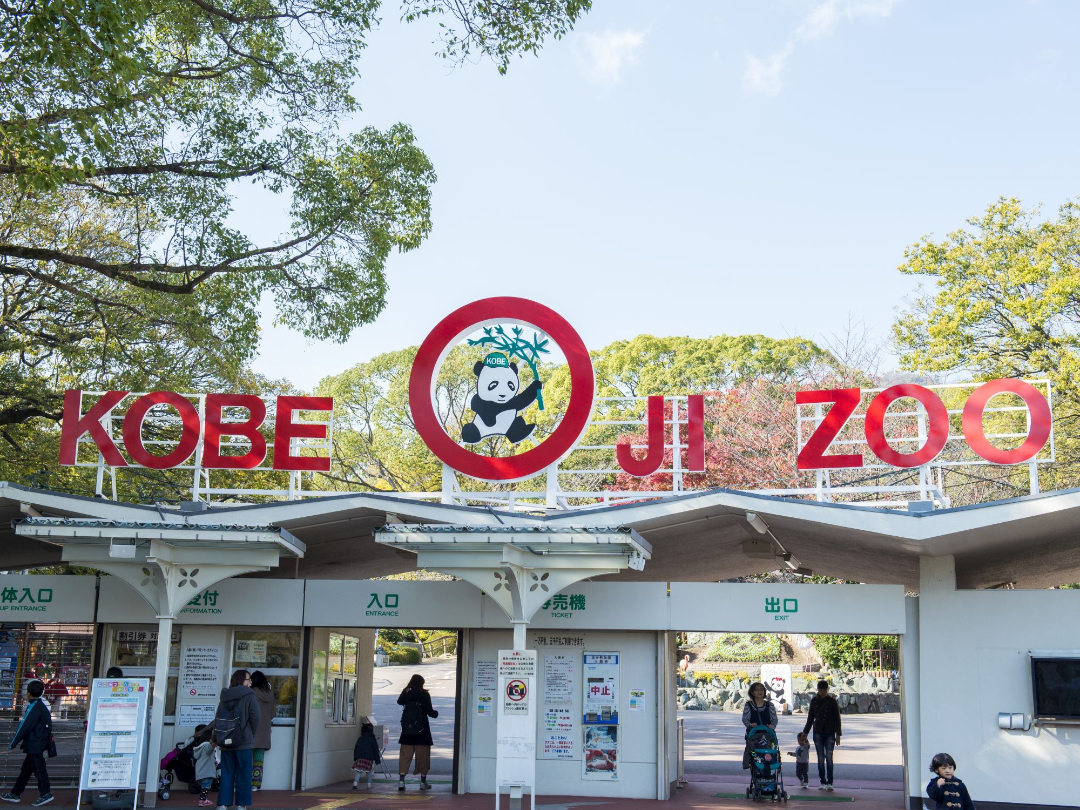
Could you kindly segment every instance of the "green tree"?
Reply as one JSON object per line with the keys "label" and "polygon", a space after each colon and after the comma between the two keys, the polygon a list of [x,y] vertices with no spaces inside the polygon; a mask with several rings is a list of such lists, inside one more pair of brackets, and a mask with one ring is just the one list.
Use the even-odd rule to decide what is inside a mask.
{"label": "green tree", "polygon": [[[372,321],[384,307],[387,256],[416,248],[429,233],[433,167],[405,123],[340,135],[343,119],[360,111],[351,89],[370,30],[377,24],[378,0],[14,0],[0,4],[0,135],[0,271],[7,307],[0,317],[2,424],[57,416],[55,367],[68,376],[110,380],[117,365],[137,365],[162,384],[187,385],[191,375],[171,373],[193,363],[176,350],[197,346],[200,360],[233,377],[253,355],[258,343],[257,313],[264,296],[273,298],[281,321],[314,338],[344,340],[356,326]],[[590,6],[589,0],[510,0],[403,0],[402,19],[437,17],[444,33],[440,55],[453,62],[486,55],[504,73],[513,55],[537,52],[545,39],[561,37]],[[279,198],[291,221],[281,235],[261,243],[229,222],[238,183],[256,183]]]}
{"label": "green tree", "polygon": [[[922,287],[893,325],[903,368],[923,372],[966,372],[977,378],[1049,376],[1053,384],[1058,463],[1045,473],[1044,488],[1074,486],[1080,447],[1062,425],[1071,425],[1080,415],[1080,207],[1074,201],[1061,205],[1056,219],[1040,220],[1038,208],[1026,211],[1017,199],[1001,199],[940,242],[927,235],[906,250],[900,272],[934,280],[932,292]],[[1026,471],[1007,468],[986,474],[998,480],[998,490],[980,493],[983,498],[1028,491],[1025,481]]]}

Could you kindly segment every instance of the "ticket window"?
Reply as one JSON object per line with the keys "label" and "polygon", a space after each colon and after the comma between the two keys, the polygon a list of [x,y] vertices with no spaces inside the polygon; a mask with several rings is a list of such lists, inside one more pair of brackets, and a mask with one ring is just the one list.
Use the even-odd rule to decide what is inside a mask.
{"label": "ticket window", "polygon": [[356,725],[356,685],[358,669],[359,638],[344,634],[330,633],[327,656],[325,690],[325,725]]}
{"label": "ticket window", "polygon": [[[158,639],[157,628],[144,626],[114,626],[111,630],[107,667],[116,666],[121,668],[125,678],[150,678],[152,688],[155,673]],[[165,721],[170,722],[174,719],[179,671],[181,628],[175,626],[171,634],[169,650],[169,663],[166,694]]]}
{"label": "ticket window", "polygon": [[297,714],[299,667],[301,648],[301,635],[299,631],[262,631],[238,629],[233,632],[232,651],[232,665],[230,673],[240,668],[252,671],[261,670],[270,683],[275,697],[275,725],[294,725]]}

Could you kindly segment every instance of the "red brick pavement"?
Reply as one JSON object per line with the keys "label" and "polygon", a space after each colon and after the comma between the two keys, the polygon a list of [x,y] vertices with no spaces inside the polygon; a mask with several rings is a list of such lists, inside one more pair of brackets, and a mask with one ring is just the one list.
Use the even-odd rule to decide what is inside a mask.
{"label": "red brick pavement", "polygon": [[[255,794],[252,810],[492,810],[495,798],[489,794],[452,795],[449,780],[433,778],[433,790],[421,793],[414,777],[409,778],[406,792],[398,792],[394,780],[378,780],[372,790],[351,791],[351,783],[345,782],[306,791],[261,791]],[[695,781],[678,791],[671,801],[613,799],[541,795],[536,798],[537,810],[689,810],[697,808],[708,810],[749,809],[768,805],[757,805],[743,798],[729,798],[730,794],[741,794],[744,785],[731,781]],[[857,808],[863,810],[899,810],[905,806],[902,790],[839,787],[831,794],[812,789],[806,790],[797,787],[790,790],[790,808]],[[159,810],[196,810],[197,796],[178,790],[168,802],[158,802]],[[76,792],[72,790],[57,790],[51,808],[75,808]],[[37,796],[32,789],[23,797],[25,806]],[[509,808],[509,798],[504,793],[500,807]],[[529,808],[527,794],[522,807]]]}

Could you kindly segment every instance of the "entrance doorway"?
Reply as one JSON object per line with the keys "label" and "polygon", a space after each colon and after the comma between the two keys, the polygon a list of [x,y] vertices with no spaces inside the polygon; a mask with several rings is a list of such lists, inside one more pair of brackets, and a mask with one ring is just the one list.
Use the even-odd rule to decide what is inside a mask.
{"label": "entrance doorway", "polygon": [[[435,791],[450,792],[453,786],[455,769],[455,745],[458,714],[458,687],[459,683],[458,648],[460,634],[456,631],[436,630],[394,630],[380,630],[376,651],[377,665],[374,671],[372,689],[372,716],[385,730],[387,745],[383,756],[390,782],[397,782],[400,745],[402,707],[397,704],[397,699],[414,674],[424,678],[424,688],[430,693],[433,707],[440,716],[429,721],[433,741],[429,779]],[[409,790],[414,789],[417,779],[410,768],[407,784]],[[383,768],[377,768],[378,777],[383,777]],[[414,650],[415,654],[407,655],[403,651]]]}
{"label": "entrance doorway", "polygon": [[896,796],[902,803],[904,784],[899,637],[763,633],[687,632],[678,634],[677,708],[683,739],[684,770],[687,781],[714,783],[720,794],[743,795],[751,780],[743,765],[745,734],[742,716],[751,684],[764,683],[767,697],[777,710],[777,732],[785,789],[794,798],[820,787],[816,752],[811,738],[808,764],[809,788],[803,789],[796,775],[794,752],[807,719],[807,709],[821,679],[826,681],[841,710],[842,738],[834,753],[834,784],[836,796]]}

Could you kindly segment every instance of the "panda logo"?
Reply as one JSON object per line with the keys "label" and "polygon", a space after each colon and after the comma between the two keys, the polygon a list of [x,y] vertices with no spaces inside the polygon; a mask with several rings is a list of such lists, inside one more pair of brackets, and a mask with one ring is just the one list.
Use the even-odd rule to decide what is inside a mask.
{"label": "panda logo", "polygon": [[470,406],[475,415],[474,420],[462,426],[461,437],[464,444],[475,444],[488,437],[495,436],[504,436],[512,443],[517,444],[530,436],[537,426],[526,422],[518,413],[535,401],[542,386],[541,380],[536,379],[522,392],[517,367],[505,354],[496,352],[487,355],[483,360],[476,363],[473,370],[476,377],[476,392],[471,399]]}

